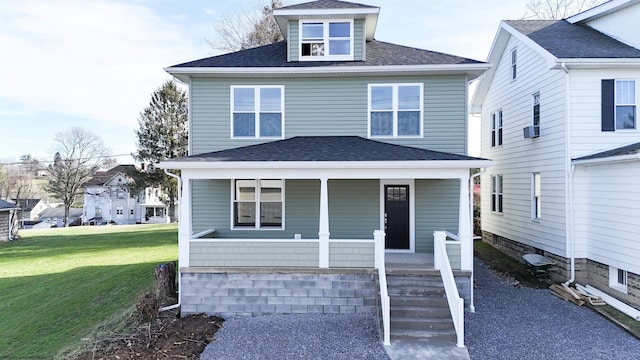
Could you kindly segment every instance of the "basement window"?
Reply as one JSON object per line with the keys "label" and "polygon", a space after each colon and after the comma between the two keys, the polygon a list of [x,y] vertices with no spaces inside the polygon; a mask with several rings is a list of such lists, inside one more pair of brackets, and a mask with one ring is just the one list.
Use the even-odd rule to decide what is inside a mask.
{"label": "basement window", "polygon": [[611,266],[609,266],[609,287],[622,292],[626,294],[628,290],[627,289],[627,271]]}

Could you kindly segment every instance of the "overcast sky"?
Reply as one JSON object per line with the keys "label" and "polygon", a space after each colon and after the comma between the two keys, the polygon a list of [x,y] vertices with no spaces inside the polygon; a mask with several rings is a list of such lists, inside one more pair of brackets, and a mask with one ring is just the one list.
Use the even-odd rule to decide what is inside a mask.
{"label": "overcast sky", "polygon": [[[148,105],[152,92],[170,77],[163,69],[168,66],[217,54],[206,41],[215,38],[214,24],[221,18],[256,8],[262,1],[255,0],[0,0],[0,154],[0,162],[15,161],[20,155],[29,153],[42,160],[50,160],[54,134],[74,126],[82,126],[102,137],[114,155],[135,152],[135,130],[139,113]],[[501,19],[518,19],[524,15],[526,0],[356,0],[363,3],[382,7],[375,37],[379,40],[477,59],[485,60]],[[119,162],[131,163],[131,157],[118,157]],[[471,142],[472,148],[478,147],[475,135]],[[287,4],[306,2],[301,0],[288,0]]]}

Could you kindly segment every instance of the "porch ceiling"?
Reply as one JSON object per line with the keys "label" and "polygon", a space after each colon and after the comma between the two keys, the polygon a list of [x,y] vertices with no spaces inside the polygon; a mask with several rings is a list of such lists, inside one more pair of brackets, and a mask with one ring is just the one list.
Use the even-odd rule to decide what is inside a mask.
{"label": "porch ceiling", "polygon": [[340,178],[377,178],[426,176],[430,178],[435,177],[460,177],[457,170],[455,175],[442,174],[444,170],[456,170],[491,166],[492,162],[485,159],[398,145],[352,136],[308,136],[287,139],[167,160],[160,163],[158,167],[166,169],[197,170],[207,172],[206,178],[212,178],[211,169],[219,173],[215,178],[231,178],[239,176],[256,176],[256,172],[262,172],[269,176],[304,178],[334,177],[333,172],[337,172]]}

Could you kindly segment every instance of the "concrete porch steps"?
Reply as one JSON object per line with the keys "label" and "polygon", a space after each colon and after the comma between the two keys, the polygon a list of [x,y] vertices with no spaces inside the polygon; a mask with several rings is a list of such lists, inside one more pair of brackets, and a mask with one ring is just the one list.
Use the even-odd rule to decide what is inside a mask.
{"label": "concrete porch steps", "polygon": [[410,341],[429,342],[450,344],[455,347],[456,336],[448,305],[444,288],[439,274],[431,273],[423,273],[419,274],[387,274],[388,291],[390,298],[391,326],[390,332],[392,344],[399,341],[403,342]]}

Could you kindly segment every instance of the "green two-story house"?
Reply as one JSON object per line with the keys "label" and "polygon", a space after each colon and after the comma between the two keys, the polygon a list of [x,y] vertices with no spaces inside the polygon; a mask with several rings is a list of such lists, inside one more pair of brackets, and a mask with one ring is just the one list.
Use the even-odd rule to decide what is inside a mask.
{"label": "green two-story house", "polygon": [[[375,312],[376,270],[386,253],[420,254],[433,259],[435,231],[454,233],[459,246],[448,246],[452,267],[472,271],[472,239],[469,202],[469,169],[490,166],[490,161],[467,156],[467,107],[468,83],[489,68],[485,62],[378,41],[374,37],[380,8],[334,0],[321,0],[276,9],[273,13],[286,41],[167,67],[166,71],[189,86],[189,157],[161,161],[160,168],[181,170],[181,210],[179,225],[180,300],[183,314],[198,312],[218,313],[223,315],[304,312]],[[374,233],[385,242],[376,249]],[[340,279],[356,283],[335,285]]]}

